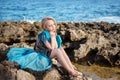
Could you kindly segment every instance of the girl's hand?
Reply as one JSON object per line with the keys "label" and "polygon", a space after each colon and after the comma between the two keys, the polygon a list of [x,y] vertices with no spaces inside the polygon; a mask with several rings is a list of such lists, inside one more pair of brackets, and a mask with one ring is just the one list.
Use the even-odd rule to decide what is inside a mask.
{"label": "girl's hand", "polygon": [[50,31],[50,36],[52,37],[56,37],[57,34],[56,31]]}

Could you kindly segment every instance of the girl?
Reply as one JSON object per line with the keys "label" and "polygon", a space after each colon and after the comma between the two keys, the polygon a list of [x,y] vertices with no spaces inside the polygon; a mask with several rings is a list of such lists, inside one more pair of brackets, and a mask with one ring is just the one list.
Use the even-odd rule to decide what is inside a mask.
{"label": "girl", "polygon": [[57,25],[55,21],[52,17],[47,17],[43,19],[41,24],[42,24],[43,31],[38,35],[38,39],[36,41],[34,48],[34,50],[29,48],[11,48],[7,54],[8,60],[10,61],[17,62],[23,70],[24,69],[28,68],[36,71],[43,71],[47,69],[51,68],[52,64],[52,63],[51,59],[53,58],[57,58],[58,62],[67,70],[69,74],[75,77],[80,76],[78,75],[82,75],[82,73],[77,71],[74,69],[72,64],[70,60],[66,54],[66,53],[62,47],[61,48],[62,41],[60,36],[58,35],[57,34]]}
{"label": "girl", "polygon": [[34,49],[38,52],[43,52],[49,57],[52,59],[53,58],[57,58],[58,61],[63,67],[64,68],[68,71],[69,74],[76,77],[77,76],[82,75],[82,73],[77,71],[74,69],[72,64],[66,53],[62,47],[61,46],[62,41],[60,36],[56,34],[58,33],[57,32],[56,28],[57,30],[57,25],[55,20],[51,17],[47,17],[42,19],[42,24],[41,22],[43,30],[42,33],[41,32],[38,36],[38,38],[35,45]]}

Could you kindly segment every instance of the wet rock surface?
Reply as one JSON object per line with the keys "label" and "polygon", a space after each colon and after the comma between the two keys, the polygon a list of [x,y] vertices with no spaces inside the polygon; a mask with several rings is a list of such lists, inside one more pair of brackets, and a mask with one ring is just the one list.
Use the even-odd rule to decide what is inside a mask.
{"label": "wet rock surface", "polygon": [[[82,63],[80,62],[85,62],[89,65],[96,64],[111,66],[115,66],[120,67],[120,24],[109,23],[105,22],[93,22],[89,23],[77,22],[60,22],[62,23],[58,23],[58,34],[60,34],[62,38],[63,42],[63,46],[68,54],[68,55],[73,62]],[[36,40],[37,35],[41,32],[40,22],[35,22],[32,24],[28,22],[0,22],[0,53],[1,51],[0,58],[0,80],[19,80],[22,78],[21,75],[24,75],[25,80],[58,80],[63,79],[61,80],[66,80],[70,77],[67,76],[67,73],[62,75],[62,77],[60,73],[56,67],[51,67],[53,68],[44,72],[36,72],[29,70],[21,70],[18,64],[7,61],[6,52],[12,47],[24,47],[33,48],[34,45]],[[90,80],[86,75],[85,77],[80,80]],[[65,71],[63,70],[61,69],[61,71]],[[66,76],[63,77],[63,75],[64,75]]]}

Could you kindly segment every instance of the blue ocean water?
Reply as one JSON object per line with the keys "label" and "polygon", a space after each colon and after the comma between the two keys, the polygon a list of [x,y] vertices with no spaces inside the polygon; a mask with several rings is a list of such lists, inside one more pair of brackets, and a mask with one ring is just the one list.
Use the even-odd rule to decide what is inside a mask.
{"label": "blue ocean water", "polygon": [[0,21],[28,21],[32,22],[37,21],[41,21],[41,19],[47,16],[51,16],[55,18],[57,22],[65,21],[66,22],[91,22],[95,21],[97,22],[102,21],[106,21],[112,23],[120,23],[120,0],[0,0]]}

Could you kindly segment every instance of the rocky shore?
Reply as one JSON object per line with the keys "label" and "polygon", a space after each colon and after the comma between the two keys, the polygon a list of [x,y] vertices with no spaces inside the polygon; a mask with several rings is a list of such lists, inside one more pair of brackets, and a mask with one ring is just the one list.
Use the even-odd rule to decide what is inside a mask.
{"label": "rocky shore", "polygon": [[[117,24],[105,22],[92,22],[88,23],[82,22],[59,22],[58,25],[58,34],[60,34],[62,38],[63,42],[63,46],[71,60],[72,61],[76,63],[81,64],[83,63],[87,65],[97,64],[100,65],[105,66],[120,67],[120,24]],[[37,72],[29,70],[22,70],[20,69],[18,64],[16,63],[11,62],[7,61],[6,52],[12,47],[26,47],[33,48],[34,45],[36,40],[37,35],[41,32],[40,22],[35,22],[32,24],[28,22],[0,22],[0,53],[1,51],[0,58],[0,80],[68,80],[69,77],[68,77],[67,73],[63,72],[64,70],[55,66],[54,66],[49,70],[42,72]],[[85,75],[81,77],[82,78],[78,80],[90,80],[92,79]]]}

